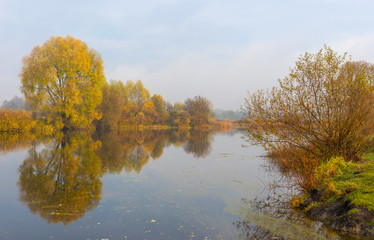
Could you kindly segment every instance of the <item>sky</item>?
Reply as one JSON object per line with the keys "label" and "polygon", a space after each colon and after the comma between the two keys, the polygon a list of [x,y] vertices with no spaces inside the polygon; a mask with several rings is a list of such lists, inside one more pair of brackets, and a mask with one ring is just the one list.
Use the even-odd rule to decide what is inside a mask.
{"label": "sky", "polygon": [[248,93],[261,89],[277,86],[278,80],[284,78],[300,55],[306,52],[315,53],[325,45],[329,46],[341,55],[346,52],[355,60],[362,60],[374,63],[374,1],[368,0],[282,0],[136,0],[101,1],[71,0],[0,0],[0,103],[11,98],[15,95],[22,96],[19,90],[21,83],[19,76],[22,65],[22,58],[30,53],[34,46],[41,45],[53,35],[65,36],[69,34],[83,41],[102,55],[107,80],[135,81],[141,80],[146,88],[153,94],[161,94],[167,102],[181,102],[198,95],[206,97],[211,101],[216,109],[237,110],[243,105]]}

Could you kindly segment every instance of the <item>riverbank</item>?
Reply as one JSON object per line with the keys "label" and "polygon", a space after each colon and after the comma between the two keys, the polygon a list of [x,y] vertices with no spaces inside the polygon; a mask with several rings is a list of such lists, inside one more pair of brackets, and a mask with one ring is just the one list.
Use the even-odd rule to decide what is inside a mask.
{"label": "riverbank", "polygon": [[343,158],[335,158],[317,168],[316,176],[318,183],[317,188],[306,193],[302,196],[298,196],[292,199],[292,205],[304,211],[310,218],[322,221],[336,230],[368,236],[374,236],[374,153],[365,155],[361,162],[355,163],[346,162]]}

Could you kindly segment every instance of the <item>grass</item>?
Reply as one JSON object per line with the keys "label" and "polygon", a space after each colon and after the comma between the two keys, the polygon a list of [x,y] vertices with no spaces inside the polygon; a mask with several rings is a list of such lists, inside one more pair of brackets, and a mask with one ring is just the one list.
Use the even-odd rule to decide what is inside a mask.
{"label": "grass", "polygon": [[342,158],[334,158],[319,167],[319,169],[316,174],[319,181],[320,190],[322,190],[324,200],[329,201],[333,201],[339,198],[343,197],[355,206],[358,207],[365,207],[370,211],[374,211],[374,153],[371,153],[364,156],[364,160],[362,162],[356,163],[345,162]]}

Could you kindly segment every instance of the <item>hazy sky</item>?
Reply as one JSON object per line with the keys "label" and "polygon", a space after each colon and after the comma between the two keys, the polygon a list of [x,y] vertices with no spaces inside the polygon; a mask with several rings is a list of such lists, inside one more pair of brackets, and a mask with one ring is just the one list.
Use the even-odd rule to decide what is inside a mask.
{"label": "hazy sky", "polygon": [[334,0],[297,0],[291,1],[267,0],[136,0],[101,1],[57,0],[0,0],[0,101],[12,98],[15,94],[19,95],[21,61],[22,57],[30,53],[33,47],[41,44],[53,35],[71,35],[82,40],[101,54],[104,61],[107,80],[114,79],[123,81],[140,79],[151,94],[158,93],[170,102],[183,101],[187,98],[202,95],[211,100],[215,108],[237,110],[243,103],[248,91],[275,86],[278,78],[283,78],[296,61],[298,56],[306,51],[315,52],[326,44],[340,53],[348,52],[354,60],[363,60],[374,63],[374,1],[354,0],[350,1]]}

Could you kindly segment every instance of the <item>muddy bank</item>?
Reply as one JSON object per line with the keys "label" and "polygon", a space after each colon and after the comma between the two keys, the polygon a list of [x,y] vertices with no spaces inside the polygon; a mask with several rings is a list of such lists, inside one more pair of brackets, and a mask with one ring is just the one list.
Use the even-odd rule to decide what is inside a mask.
{"label": "muddy bank", "polygon": [[358,207],[352,204],[348,201],[343,198],[344,197],[340,198],[336,201],[332,202],[321,202],[321,193],[314,191],[308,199],[302,204],[298,207],[305,212],[307,216],[315,220],[323,222],[335,230],[339,231],[344,232],[366,236],[374,237],[374,213],[363,207]]}

